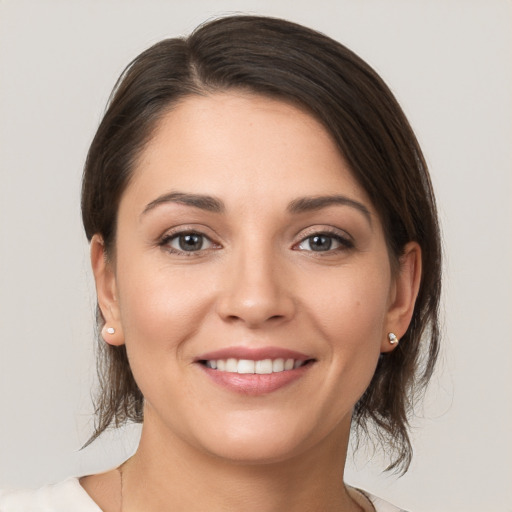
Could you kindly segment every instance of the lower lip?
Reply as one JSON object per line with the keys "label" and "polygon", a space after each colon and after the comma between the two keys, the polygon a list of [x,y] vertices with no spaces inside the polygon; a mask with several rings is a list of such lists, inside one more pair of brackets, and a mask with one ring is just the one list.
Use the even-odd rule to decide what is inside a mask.
{"label": "lower lip", "polygon": [[247,395],[264,395],[278,390],[294,382],[302,377],[311,368],[312,362],[300,367],[300,368],[267,374],[243,374],[220,371],[199,364],[202,370],[217,384],[234,392]]}

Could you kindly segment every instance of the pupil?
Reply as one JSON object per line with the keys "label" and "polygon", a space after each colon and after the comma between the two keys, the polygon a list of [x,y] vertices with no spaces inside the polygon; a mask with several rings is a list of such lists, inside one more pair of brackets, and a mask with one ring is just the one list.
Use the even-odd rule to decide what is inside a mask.
{"label": "pupil", "polygon": [[187,251],[197,250],[201,249],[202,245],[202,239],[201,235],[193,234],[188,234],[180,236],[179,241],[180,249]]}
{"label": "pupil", "polygon": [[331,238],[323,235],[317,235],[313,237],[312,238],[311,246],[314,250],[321,251],[326,251],[330,249],[332,244],[332,242]]}

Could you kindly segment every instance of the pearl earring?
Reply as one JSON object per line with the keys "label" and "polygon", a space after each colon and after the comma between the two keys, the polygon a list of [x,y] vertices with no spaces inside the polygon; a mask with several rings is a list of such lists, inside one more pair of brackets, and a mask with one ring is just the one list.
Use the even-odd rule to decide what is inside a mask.
{"label": "pearl earring", "polygon": [[388,336],[389,342],[392,346],[393,345],[397,344],[399,340],[398,339],[397,337],[394,333],[390,332],[389,334],[388,332]]}
{"label": "pearl earring", "polygon": [[112,327],[108,327],[106,330],[107,333],[112,335],[113,334],[115,333],[115,329]]}

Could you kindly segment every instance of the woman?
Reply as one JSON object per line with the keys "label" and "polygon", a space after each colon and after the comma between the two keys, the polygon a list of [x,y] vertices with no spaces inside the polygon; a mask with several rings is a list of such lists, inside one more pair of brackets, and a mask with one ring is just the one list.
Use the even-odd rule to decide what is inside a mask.
{"label": "woman", "polygon": [[434,199],[422,152],[396,100],[373,70],[345,47],[316,32],[282,20],[260,17],[234,16],[206,23],[188,38],[164,40],[136,58],[121,77],[88,154],[83,180],[82,211],[97,288],[101,391],[97,403],[98,424],[90,443],[108,427],[130,421],[143,422],[141,441],[136,454],[118,468],[27,493],[0,495],[0,510],[21,510],[146,511],[257,510],[324,511],[399,510],[375,497],[342,484],[351,426],[362,439],[374,429],[392,458],[388,469],[406,471],[412,455],[406,424],[413,399],[431,376],[438,349],[437,313],[440,290],[440,246]]}

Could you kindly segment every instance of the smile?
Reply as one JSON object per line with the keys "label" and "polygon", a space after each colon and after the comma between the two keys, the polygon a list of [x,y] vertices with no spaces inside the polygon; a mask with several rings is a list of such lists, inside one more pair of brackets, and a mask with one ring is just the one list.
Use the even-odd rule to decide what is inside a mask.
{"label": "smile", "polygon": [[284,348],[268,346],[258,348],[243,346],[232,346],[202,354],[196,358],[195,362],[208,378],[221,387],[235,393],[254,396],[268,394],[290,385],[294,382],[302,380],[318,360],[310,355]]}
{"label": "smile", "polygon": [[291,358],[283,359],[285,358],[268,359],[254,360],[229,358],[227,359],[211,359],[203,362],[207,367],[222,372],[244,374],[269,374],[292,370],[299,368],[304,365],[306,361]]}

